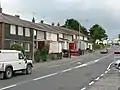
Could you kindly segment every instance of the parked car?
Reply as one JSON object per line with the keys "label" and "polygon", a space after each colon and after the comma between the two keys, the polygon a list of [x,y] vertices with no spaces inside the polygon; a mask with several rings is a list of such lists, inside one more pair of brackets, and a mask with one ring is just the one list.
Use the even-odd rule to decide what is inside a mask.
{"label": "parked car", "polygon": [[32,60],[27,60],[24,56],[20,51],[12,50],[0,50],[0,74],[1,78],[3,78],[4,80],[4,78],[8,79],[11,78],[16,71],[22,71],[23,74],[31,74],[32,73],[33,63],[32,65]]}
{"label": "parked car", "polygon": [[114,53],[114,59],[115,63],[114,61],[114,67],[119,70],[120,70],[120,50],[115,50]]}
{"label": "parked car", "polygon": [[102,54],[107,54],[108,53],[108,49],[104,49],[99,52]]}

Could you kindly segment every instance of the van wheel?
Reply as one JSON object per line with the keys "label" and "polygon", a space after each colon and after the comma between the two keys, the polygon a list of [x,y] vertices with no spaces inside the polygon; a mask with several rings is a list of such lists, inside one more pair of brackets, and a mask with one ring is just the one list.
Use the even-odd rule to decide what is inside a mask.
{"label": "van wheel", "polygon": [[22,74],[25,75],[26,75],[26,69],[24,70],[22,70]]}
{"label": "van wheel", "polygon": [[26,72],[26,74],[31,74],[32,72],[32,66],[31,65],[27,65]]}
{"label": "van wheel", "polygon": [[8,67],[5,72],[5,74],[4,74],[6,79],[10,79],[12,77],[13,73],[13,72],[12,68]]}

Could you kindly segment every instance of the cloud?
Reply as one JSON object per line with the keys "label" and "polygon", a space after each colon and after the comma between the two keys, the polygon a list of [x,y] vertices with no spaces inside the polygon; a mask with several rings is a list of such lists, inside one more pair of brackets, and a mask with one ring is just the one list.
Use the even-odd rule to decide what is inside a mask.
{"label": "cloud", "polygon": [[[48,23],[56,22],[54,23],[60,22],[62,25],[66,19],[69,18],[74,18],[81,22],[81,24],[82,24],[88,28],[92,25],[96,23],[97,23],[103,26],[107,31],[110,37],[113,37],[119,33],[120,33],[120,24],[119,17],[120,19],[120,14],[119,9],[120,11],[120,4],[119,6],[120,0],[13,0],[15,1],[7,0],[3,0],[2,3],[2,5],[4,12],[12,14],[20,14],[22,18],[30,20],[32,19],[33,15],[32,13],[34,12],[36,13],[35,16],[38,22],[39,21],[42,19],[43,19]],[[86,19],[88,19],[88,22],[85,22]],[[113,31],[115,32],[113,35]]]}

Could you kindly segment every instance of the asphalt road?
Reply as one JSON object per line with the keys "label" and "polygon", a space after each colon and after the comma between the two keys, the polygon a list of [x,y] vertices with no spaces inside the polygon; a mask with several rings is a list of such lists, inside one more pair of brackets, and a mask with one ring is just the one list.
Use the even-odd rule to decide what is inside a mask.
{"label": "asphalt road", "polygon": [[85,55],[75,59],[75,58],[70,60],[70,63],[69,60],[65,63],[51,63],[40,66],[36,66],[38,67],[34,69],[32,74],[30,75],[23,75],[19,74],[15,75],[12,79],[6,80],[0,80],[0,90],[86,90],[87,87],[95,83],[94,80],[107,71],[107,69],[111,62],[113,62],[114,58],[113,59],[113,54],[110,54],[118,47],[114,47],[110,49],[109,48],[109,53],[104,55],[101,55],[98,51],[94,53],[88,54]]}

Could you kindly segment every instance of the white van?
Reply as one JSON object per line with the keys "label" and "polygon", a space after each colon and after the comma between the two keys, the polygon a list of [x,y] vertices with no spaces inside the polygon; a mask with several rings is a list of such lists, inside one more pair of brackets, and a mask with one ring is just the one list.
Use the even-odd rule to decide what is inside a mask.
{"label": "white van", "polygon": [[33,68],[32,60],[27,60],[24,56],[20,51],[12,50],[0,50],[0,74],[2,78],[7,78],[7,79],[11,78],[13,74],[17,71],[22,71],[23,74],[31,74],[32,72],[32,66]]}

